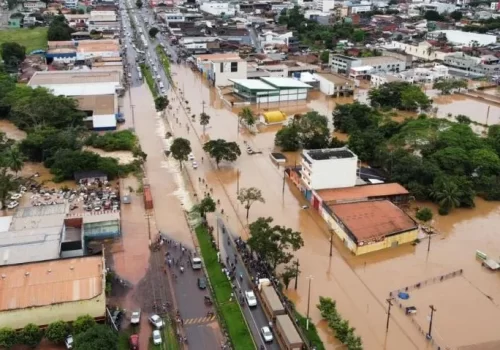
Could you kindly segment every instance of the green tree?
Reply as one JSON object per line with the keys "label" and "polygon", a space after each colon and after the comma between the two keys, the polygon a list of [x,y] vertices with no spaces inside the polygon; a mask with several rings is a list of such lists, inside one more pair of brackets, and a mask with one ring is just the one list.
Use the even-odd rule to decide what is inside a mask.
{"label": "green tree", "polygon": [[292,229],[277,225],[270,227],[273,220],[271,217],[265,218],[261,217],[249,225],[250,231],[250,237],[247,242],[248,246],[254,251],[258,253],[262,259],[268,262],[274,271],[279,264],[288,264],[292,259],[294,255],[290,252],[300,249],[304,244],[300,232],[294,231]]}
{"label": "green tree", "polygon": [[204,112],[200,114],[200,125],[202,125],[203,129],[203,133],[205,133],[205,129],[208,124],[209,124],[210,120],[210,116],[206,113],[205,114]]}
{"label": "green tree", "polygon": [[50,41],[66,41],[71,40],[71,34],[75,31],[71,28],[70,28],[64,16],[62,15],[56,15],[52,20],[49,27],[47,35],[47,39]]}
{"label": "green tree", "polygon": [[353,332],[348,320],[341,320],[341,321],[337,323],[334,325],[335,335],[337,339],[341,342],[345,344],[346,341],[349,335]]}
{"label": "green tree", "polygon": [[141,0],[137,0],[136,3],[135,2],[137,8],[141,9],[143,6],[143,2]]}
{"label": "green tree", "polygon": [[321,52],[320,57],[320,61],[324,64],[330,63],[329,62],[329,58],[330,52],[327,50],[325,50]]}
{"label": "green tree", "polygon": [[169,105],[169,101],[167,97],[163,96],[159,96],[154,99],[156,111],[159,112],[164,111],[168,106]]}
{"label": "green tree", "polygon": [[300,141],[303,148],[308,149],[319,149],[327,147],[330,139],[330,131],[328,127],[328,119],[324,116],[317,112],[313,111],[305,114],[300,117],[297,122],[300,132]]}
{"label": "green tree", "polygon": [[206,213],[213,212],[216,210],[216,205],[214,201],[211,197],[206,197],[201,200],[199,204],[196,204],[193,208],[193,210],[199,213],[201,217],[205,218],[206,217]]}
{"label": "green tree", "polygon": [[5,328],[0,328],[0,347],[6,348],[7,350],[12,348],[12,347],[18,343],[18,338],[17,334],[15,330],[9,327],[3,327]]}
{"label": "green tree", "polygon": [[334,318],[338,318],[338,312],[336,308],[336,301],[330,298],[326,297],[320,296],[319,301],[320,301],[317,307],[319,310],[321,314],[322,318],[327,319],[332,318],[332,316],[337,316]]}
{"label": "green tree", "polygon": [[25,160],[23,155],[20,151],[18,147],[12,147],[6,152],[5,157],[5,165],[13,171],[14,171],[17,177],[18,172],[21,171],[24,165],[24,160]]}
{"label": "green tree", "polygon": [[441,179],[437,179],[432,187],[430,195],[440,206],[440,214],[444,215],[448,214],[451,209],[455,208],[460,206],[460,198],[462,195],[462,193],[458,186],[455,183]]}
{"label": "green tree", "polygon": [[385,141],[381,132],[378,128],[371,127],[362,131],[356,131],[351,134],[349,138],[348,143],[349,149],[355,153],[361,160],[369,162],[375,160],[378,149]]}
{"label": "green tree", "polygon": [[17,179],[7,172],[7,168],[3,167],[5,168],[0,168],[0,201],[3,209],[7,203],[7,202],[11,195],[10,193],[15,191],[19,188],[19,183]]}
{"label": "green tree", "polygon": [[66,338],[69,333],[69,328],[68,324],[64,321],[60,320],[62,321],[57,321],[50,324],[47,328],[46,333],[45,335],[47,339],[54,343],[59,344],[63,344]]}
{"label": "green tree", "polygon": [[293,125],[286,126],[281,129],[276,133],[275,138],[275,145],[281,148],[281,150],[285,152],[290,151],[296,151],[301,148],[300,140],[299,129],[297,125],[293,124]]}
{"label": "green tree", "polygon": [[74,340],[74,350],[102,350],[106,349],[113,350],[118,350],[118,337],[117,333],[113,332],[110,328],[104,325],[95,325],[90,328],[84,332],[79,333]]}
{"label": "green tree", "polygon": [[401,93],[401,104],[400,104],[403,109],[410,110],[415,110],[419,108],[423,109],[427,109],[431,104],[431,102],[427,95],[423,92],[419,86],[415,85],[410,85],[404,89]]}
{"label": "green tree", "polygon": [[463,16],[462,12],[456,10],[456,11],[451,12],[448,16],[457,22],[461,20]]}
{"label": "green tree", "polygon": [[377,127],[381,119],[380,115],[378,113],[368,106],[355,101],[354,103],[348,104],[337,104],[332,114],[333,118],[333,123],[335,130],[344,133],[351,133],[357,130],[363,130],[369,127]]}
{"label": "green tree", "polygon": [[353,41],[357,42],[361,42],[364,41],[365,37],[365,32],[363,30],[357,29],[358,30],[354,30],[352,37]]}
{"label": "green tree", "polygon": [[249,187],[251,188],[242,188],[239,192],[237,198],[244,207],[246,210],[246,218],[248,221],[250,207],[251,207],[253,203],[258,202],[265,203],[265,199],[264,199],[260,190],[254,187]]}
{"label": "green tree", "polygon": [[347,335],[347,337],[345,343],[347,346],[347,350],[363,350],[362,339],[358,336],[357,336],[352,332]]}
{"label": "green tree", "polygon": [[297,278],[298,273],[300,273],[295,266],[290,266],[288,265],[284,267],[283,271],[280,275],[281,278],[286,289],[288,289],[290,283],[292,279]]}
{"label": "green tree", "polygon": [[72,324],[73,334],[77,336],[80,334],[87,332],[87,331],[97,325],[94,319],[94,318],[89,315],[82,315],[77,318]]}
{"label": "green tree", "polygon": [[26,56],[26,48],[18,43],[14,42],[6,42],[1,44],[1,56],[6,66],[11,67],[17,69],[19,64],[23,62]]}
{"label": "green tree", "polygon": [[36,325],[32,323],[31,323],[29,324],[28,324],[21,330],[19,335],[19,339],[21,343],[28,346],[32,348],[36,347],[40,342],[42,340],[43,334],[42,330]]}
{"label": "green tree", "polygon": [[148,33],[151,38],[155,38],[158,33],[159,33],[159,29],[155,27],[151,27],[148,32]]}
{"label": "green tree", "polygon": [[175,138],[170,148],[173,158],[179,161],[180,167],[182,170],[182,163],[183,161],[187,161],[189,155],[192,151],[189,140],[182,138]]}
{"label": "green tree", "polygon": [[456,121],[461,124],[465,124],[467,125],[471,124],[472,120],[468,117],[464,115],[460,114],[456,116],[455,117]]}
{"label": "green tree", "polygon": [[431,221],[433,217],[433,214],[430,208],[426,207],[419,209],[416,214],[416,218],[421,221],[425,223]]}
{"label": "green tree", "polygon": [[250,108],[246,107],[245,107],[238,113],[239,121],[244,123],[244,124],[248,126],[252,126],[255,125],[256,121],[255,115],[254,114]]}
{"label": "green tree", "polygon": [[414,110],[420,107],[422,109],[426,109],[430,107],[431,103],[430,99],[426,95],[418,86],[405,82],[391,82],[382,85],[369,91],[370,104],[375,107],[393,108]]}
{"label": "green tree", "polygon": [[47,128],[38,128],[30,131],[25,139],[23,139],[19,145],[20,150],[30,161],[37,162],[42,162],[49,158],[53,157],[56,152],[61,149],[76,150],[80,150],[83,144],[79,129],[75,128],[70,128],[61,130],[51,127]]}
{"label": "green tree", "polygon": [[236,142],[228,142],[222,139],[217,139],[215,140],[211,140],[205,143],[203,147],[204,151],[208,153],[211,157],[215,159],[217,167],[219,169],[219,163],[223,160],[229,162],[234,162],[241,154],[241,150]]}
{"label": "green tree", "polygon": [[426,20],[431,21],[443,21],[444,19],[445,18],[436,11],[432,10],[429,10],[425,12],[424,17]]}

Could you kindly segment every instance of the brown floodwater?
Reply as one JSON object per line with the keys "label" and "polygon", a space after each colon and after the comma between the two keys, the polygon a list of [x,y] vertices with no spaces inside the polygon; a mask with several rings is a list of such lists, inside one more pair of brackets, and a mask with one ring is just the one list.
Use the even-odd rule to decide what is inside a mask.
{"label": "brown floodwater", "polygon": [[19,129],[11,122],[7,120],[0,120],[0,131],[4,132],[8,138],[18,141],[22,140],[26,137],[26,133],[23,131]]}
{"label": "brown floodwater", "polygon": [[[182,109],[176,109],[180,101],[171,91],[169,97],[173,107],[167,114],[176,136],[189,138],[200,167],[195,171],[188,165],[190,177],[196,188],[203,190],[203,186],[198,184],[198,177],[206,179],[214,193],[214,197],[220,200],[226,219],[243,237],[248,234],[244,208],[236,201],[237,188],[254,186],[261,190],[266,202],[251,205],[249,223],[260,216],[272,216],[275,223],[287,226],[302,232],[305,246],[296,253],[301,271],[297,291],[291,290],[289,294],[303,314],[307,308],[307,277],[311,275],[311,316],[328,348],[333,348],[338,344],[322,321],[316,306],[319,296],[328,296],[336,300],[340,313],[348,319],[362,337],[366,349],[426,349],[431,347],[410,319],[398,308],[393,308],[389,333],[385,333],[387,298],[390,291],[462,268],[465,272],[458,282],[453,280],[419,289],[410,299],[418,308],[418,316],[413,320],[423,328],[427,327],[428,303],[433,303],[438,310],[434,318],[435,340],[443,347],[451,348],[498,338],[495,321],[500,315],[500,311],[493,302],[488,303],[483,299],[500,301],[500,280],[475,260],[475,250],[479,249],[495,258],[500,257],[500,240],[495,233],[500,224],[500,211],[497,203],[476,200],[477,208],[456,210],[446,217],[435,217],[434,225],[440,233],[432,239],[429,254],[426,240],[415,246],[409,245],[360,257],[351,256],[335,238],[333,256],[329,257],[328,229],[316,211],[300,209],[306,201],[287,180],[283,191],[283,168],[278,168],[270,161],[269,154],[274,148],[275,127],[267,128],[254,135],[239,129],[236,114],[238,110],[231,111],[200,76],[187,67],[175,65],[173,69],[178,86],[184,93],[182,100],[189,100],[190,111],[187,115],[200,114],[203,110],[211,116],[210,124],[206,131],[210,139],[222,138],[239,143],[242,149],[245,141],[263,153],[255,155],[244,154],[233,164],[221,163],[219,171],[206,160],[201,164],[200,159],[204,154],[201,148],[202,127],[195,123],[186,128],[188,119]],[[350,101],[325,98],[314,92],[308,100],[300,103],[255,108],[257,112],[277,108],[291,114],[301,111],[315,110],[329,117],[336,104]],[[472,304],[478,307],[448,312],[459,302]],[[463,283],[462,278],[472,287],[463,292],[454,283]],[[453,110],[454,100],[441,104]],[[483,321],[479,331],[469,332],[477,328],[476,319]],[[293,154],[288,154],[288,164],[295,162]],[[438,288],[440,295],[433,300],[434,288]],[[155,140],[145,140],[144,148]],[[161,169],[150,170],[150,176]],[[456,114],[465,112],[460,107]],[[181,125],[174,123],[177,116]]]}

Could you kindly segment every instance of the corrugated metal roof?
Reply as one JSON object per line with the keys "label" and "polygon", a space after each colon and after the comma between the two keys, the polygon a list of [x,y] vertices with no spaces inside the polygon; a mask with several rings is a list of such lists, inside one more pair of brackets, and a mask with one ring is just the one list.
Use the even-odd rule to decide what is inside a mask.
{"label": "corrugated metal roof", "polygon": [[385,184],[370,185],[358,186],[345,188],[327,189],[315,191],[321,197],[324,202],[329,202],[346,201],[360,199],[367,199],[377,197],[383,197],[399,195],[405,195],[409,194],[408,190],[398,183],[383,183]]}
{"label": "corrugated metal roof", "polygon": [[30,85],[34,88],[38,87],[42,87],[46,88],[51,91],[54,95],[71,96],[80,96],[103,95],[111,95],[115,94],[116,88],[120,85],[117,83],[110,82],[106,83],[90,83],[68,84],[52,84],[34,85]]}
{"label": "corrugated metal roof", "polygon": [[279,88],[312,88],[311,86],[300,81],[296,79],[291,78],[275,77],[262,77],[261,79],[265,82],[273,86],[275,86]]}
{"label": "corrugated metal roof", "polygon": [[90,299],[102,293],[103,289],[103,260],[101,256],[92,256],[71,259],[55,260],[44,262],[15,265],[0,267],[0,311],[10,310],[49,305]]}

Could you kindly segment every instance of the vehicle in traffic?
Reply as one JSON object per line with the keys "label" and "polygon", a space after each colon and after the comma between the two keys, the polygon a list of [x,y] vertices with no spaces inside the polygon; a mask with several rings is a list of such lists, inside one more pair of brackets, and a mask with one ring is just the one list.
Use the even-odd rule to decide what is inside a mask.
{"label": "vehicle in traffic", "polygon": [[202,262],[201,258],[197,257],[193,257],[191,260],[191,265],[193,270],[198,270],[202,268]]}
{"label": "vehicle in traffic", "polygon": [[207,285],[206,284],[206,279],[204,278],[198,278],[197,281],[198,288],[204,290],[202,289],[206,289]]}
{"label": "vehicle in traffic", "polygon": [[161,81],[159,84],[160,89],[164,89],[164,85]]}
{"label": "vehicle in traffic", "polygon": [[153,343],[156,345],[160,345],[162,343],[162,339],[161,334],[159,330],[154,330],[153,333]]}
{"label": "vehicle in traffic", "polygon": [[73,347],[73,339],[72,335],[68,335],[65,340],[65,345],[67,349],[72,349]]}
{"label": "vehicle in traffic", "polygon": [[134,325],[136,325],[140,323],[141,311],[139,310],[137,311],[133,311],[131,315],[131,319],[130,323]]}
{"label": "vehicle in traffic", "polygon": [[198,167],[198,163],[195,161],[193,161],[192,164],[193,169],[197,169]]}
{"label": "vehicle in traffic", "polygon": [[248,306],[253,307],[257,306],[257,299],[254,292],[250,290],[246,291],[245,292],[245,298],[247,302]]}
{"label": "vehicle in traffic", "polygon": [[130,347],[131,350],[138,350],[139,348],[139,335],[137,334],[132,334],[129,339]]}
{"label": "vehicle in traffic", "polygon": [[129,73],[127,74],[128,78],[131,78],[132,77],[131,73]]}
{"label": "vehicle in traffic", "polygon": [[149,322],[157,328],[162,328],[164,325],[164,323],[160,316],[153,314],[153,315],[149,317]]}
{"label": "vehicle in traffic", "polygon": [[196,158],[194,158],[194,154],[191,152],[188,156],[188,160],[192,161]]}
{"label": "vehicle in traffic", "polygon": [[268,343],[273,341],[273,336],[271,331],[269,327],[267,326],[265,326],[261,328],[261,334],[264,341]]}

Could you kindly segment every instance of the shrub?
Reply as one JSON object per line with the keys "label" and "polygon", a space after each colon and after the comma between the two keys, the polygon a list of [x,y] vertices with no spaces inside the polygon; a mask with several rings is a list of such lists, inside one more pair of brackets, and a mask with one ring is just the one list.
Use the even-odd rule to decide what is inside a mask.
{"label": "shrub", "polygon": [[52,342],[58,344],[62,344],[64,341],[69,332],[69,328],[67,323],[61,320],[62,321],[57,321],[50,324],[47,329],[46,332],[46,338]]}
{"label": "shrub", "polygon": [[9,327],[3,327],[5,328],[0,328],[0,348],[4,348],[9,349],[11,348],[17,343],[18,339],[17,335],[14,329],[13,329]]}
{"label": "shrub", "polygon": [[81,315],[83,316],[80,316],[74,321],[73,326],[73,331],[74,335],[77,335],[85,332],[97,324],[96,323],[94,319],[89,315]]}
{"label": "shrub", "polygon": [[137,140],[135,134],[128,130],[121,131],[108,133],[101,135],[94,133],[86,140],[86,145],[105,150],[109,152],[112,151],[124,150],[125,151],[132,151],[136,148]]}
{"label": "shrub", "polygon": [[19,341],[23,344],[33,348],[37,346],[40,342],[43,336],[43,333],[41,329],[36,325],[32,323],[30,323],[25,326],[21,331],[19,337]]}

